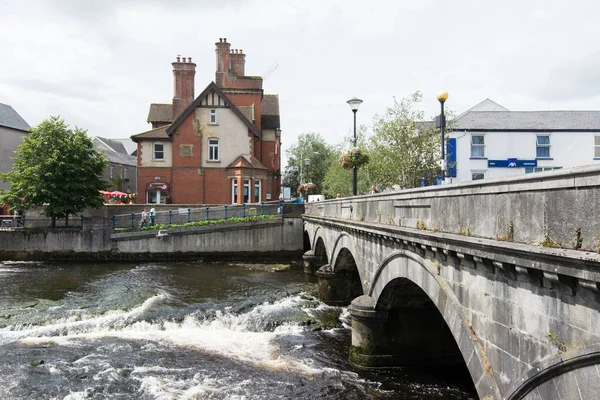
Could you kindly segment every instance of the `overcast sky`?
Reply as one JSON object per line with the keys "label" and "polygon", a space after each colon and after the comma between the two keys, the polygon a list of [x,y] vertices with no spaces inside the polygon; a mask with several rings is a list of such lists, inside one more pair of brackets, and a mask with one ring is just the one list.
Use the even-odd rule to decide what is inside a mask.
{"label": "overcast sky", "polygon": [[122,139],[151,128],[146,121],[150,102],[171,103],[173,94],[171,64],[177,55],[192,57],[196,65],[196,95],[215,78],[215,43],[222,37],[246,54],[246,75],[261,75],[278,65],[264,80],[265,93],[279,94],[284,151],[304,132],[318,132],[333,145],[352,132],[352,113],[345,101],[355,96],[365,100],[357,114],[359,124],[369,124],[376,113],[381,113],[397,99],[419,90],[425,95],[421,107],[429,117],[440,111],[435,94],[441,90],[449,91],[448,107],[459,114],[487,97],[512,110],[578,109],[600,110],[600,2],[596,0],[369,0],[62,0],[0,0],[0,102],[11,105],[32,126],[51,115],[61,115],[68,123],[88,130],[88,135]]}

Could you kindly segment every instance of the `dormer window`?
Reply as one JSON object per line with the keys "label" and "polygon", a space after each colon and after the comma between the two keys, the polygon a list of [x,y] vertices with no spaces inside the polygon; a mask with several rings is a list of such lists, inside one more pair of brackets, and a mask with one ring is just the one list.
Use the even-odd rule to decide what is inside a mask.
{"label": "dormer window", "polygon": [[210,112],[210,124],[217,124],[217,118],[216,109],[211,109]]}

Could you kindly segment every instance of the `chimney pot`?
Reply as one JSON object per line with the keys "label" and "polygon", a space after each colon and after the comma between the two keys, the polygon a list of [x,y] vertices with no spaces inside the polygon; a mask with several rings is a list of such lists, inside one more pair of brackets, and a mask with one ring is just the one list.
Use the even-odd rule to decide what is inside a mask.
{"label": "chimney pot", "polygon": [[227,42],[226,38],[223,38],[223,41],[226,42]]}
{"label": "chimney pot", "polygon": [[219,38],[219,41],[222,42],[223,42],[223,38]]}
{"label": "chimney pot", "polygon": [[177,56],[176,58],[177,62],[180,62],[180,56]]}
{"label": "chimney pot", "polygon": [[241,49],[239,49],[239,53],[242,54],[243,54],[243,50]]}
{"label": "chimney pot", "polygon": [[192,63],[190,62],[192,62],[192,58],[190,57],[188,57],[188,62]]}

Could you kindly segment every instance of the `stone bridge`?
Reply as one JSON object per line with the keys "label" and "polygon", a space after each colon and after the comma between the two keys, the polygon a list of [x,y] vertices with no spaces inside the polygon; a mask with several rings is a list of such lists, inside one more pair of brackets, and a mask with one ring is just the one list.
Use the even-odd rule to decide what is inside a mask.
{"label": "stone bridge", "polygon": [[305,272],[318,275],[320,297],[329,304],[348,305],[352,320],[352,344],[350,355],[352,362],[365,366],[450,366],[467,371],[481,399],[600,399],[600,179],[600,165],[518,177],[408,190],[313,203],[307,205],[304,221],[305,244],[311,248],[304,254]]}

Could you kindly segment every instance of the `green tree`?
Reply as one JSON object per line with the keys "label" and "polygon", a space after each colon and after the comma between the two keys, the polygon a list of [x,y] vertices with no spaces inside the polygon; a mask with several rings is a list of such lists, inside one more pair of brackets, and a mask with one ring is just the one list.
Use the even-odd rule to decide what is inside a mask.
{"label": "green tree", "polygon": [[366,168],[374,183],[381,189],[392,187],[408,188],[420,186],[424,176],[430,184],[442,173],[438,161],[440,157],[440,136],[433,123],[423,123],[425,113],[414,109],[415,104],[422,100],[421,92],[416,92],[400,101],[394,100],[394,105],[386,110],[383,115],[376,115],[373,125],[373,135],[367,143],[369,153],[373,155]]}
{"label": "green tree", "polygon": [[[347,150],[353,147],[354,140],[353,135],[344,138],[343,143],[335,147],[334,155],[326,172],[323,184],[323,193],[328,198],[334,198],[339,194],[343,197],[352,196],[352,170],[345,170],[340,164],[340,159]],[[357,170],[357,192],[359,195],[368,193],[372,183],[368,168],[364,167]],[[366,143],[367,139],[367,127],[361,124],[357,129],[357,147],[363,149],[367,149]]]}
{"label": "green tree", "polygon": [[291,188],[292,193],[296,193],[297,189],[301,182],[306,183],[311,182],[317,185],[318,191],[321,191],[324,178],[328,168],[334,156],[334,151],[331,145],[327,144],[323,138],[319,133],[305,133],[298,136],[298,142],[292,145],[286,152],[288,158],[285,170],[285,176],[282,184]]}
{"label": "green tree", "polygon": [[34,207],[44,207],[42,214],[52,218],[52,226],[55,226],[56,218],[65,218],[67,226],[69,216],[82,211],[89,206],[99,209],[104,203],[98,192],[107,188],[109,184],[101,178],[104,168],[108,165],[104,155],[95,151],[91,140],[82,129],[76,128],[72,130],[61,118],[52,116],[29,130],[30,134],[26,136],[16,152],[12,169],[8,173],[0,174],[0,179],[11,183],[10,187],[0,195],[0,202],[9,205],[13,209],[21,211]]}

